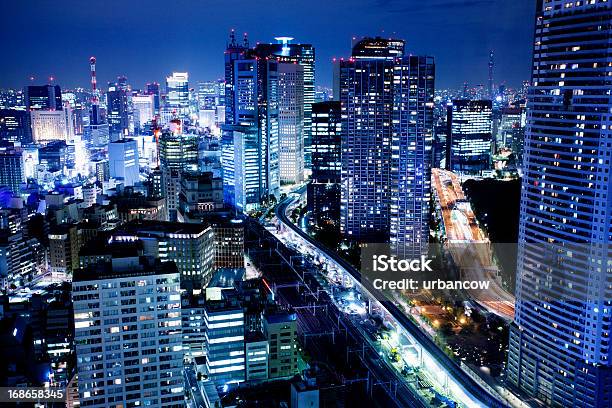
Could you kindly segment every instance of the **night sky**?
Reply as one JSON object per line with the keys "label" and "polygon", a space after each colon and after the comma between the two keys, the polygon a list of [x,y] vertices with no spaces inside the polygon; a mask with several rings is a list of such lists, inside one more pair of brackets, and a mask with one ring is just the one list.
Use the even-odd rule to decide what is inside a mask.
{"label": "night sky", "polygon": [[62,87],[89,86],[89,56],[96,55],[98,62],[98,82],[104,89],[107,82],[120,74],[126,75],[134,88],[141,88],[145,82],[156,80],[162,83],[165,76],[172,71],[189,71],[191,83],[223,76],[223,53],[230,28],[235,28],[238,33],[248,32],[251,42],[272,42],[274,36],[291,35],[296,41],[315,44],[317,56],[316,84],[330,86],[332,82],[331,58],[349,56],[352,36],[379,35],[406,39],[408,52],[435,56],[437,68],[437,87],[459,87],[466,80],[472,84],[486,84],[488,52],[492,48],[496,55],[496,82],[516,86],[529,77],[535,5],[535,0],[237,0],[0,0],[0,37],[2,41],[2,56],[0,64],[0,87],[21,87],[27,84],[30,76],[36,77],[35,83],[45,83],[51,74]]}

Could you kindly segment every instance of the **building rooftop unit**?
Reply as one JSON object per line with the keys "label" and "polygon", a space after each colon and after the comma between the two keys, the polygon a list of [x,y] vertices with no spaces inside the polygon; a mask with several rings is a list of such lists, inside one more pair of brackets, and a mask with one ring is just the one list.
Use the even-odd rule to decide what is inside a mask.
{"label": "building rooftop unit", "polygon": [[120,227],[114,235],[129,234],[145,234],[150,233],[151,235],[172,234],[199,235],[207,231],[210,227],[204,224],[190,223],[184,223],[165,221],[141,220],[133,220]]}
{"label": "building rooftop unit", "polygon": [[172,262],[162,262],[158,259],[142,256],[140,257],[134,257],[116,258],[109,262],[103,262],[83,268],[80,268],[75,271],[73,277],[73,282],[110,279],[147,275],[160,275],[164,274],[179,273],[176,265]]}

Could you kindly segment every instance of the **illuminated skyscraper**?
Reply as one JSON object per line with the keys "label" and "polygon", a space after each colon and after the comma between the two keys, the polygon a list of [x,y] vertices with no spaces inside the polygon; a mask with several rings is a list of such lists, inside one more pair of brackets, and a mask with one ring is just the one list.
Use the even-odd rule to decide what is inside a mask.
{"label": "illuminated skyscraper", "polygon": [[66,112],[59,110],[34,110],[30,112],[30,117],[33,142],[42,144],[59,140],[68,141],[69,137],[68,133],[67,124]]}
{"label": "illuminated skyscraper", "polygon": [[27,110],[62,110],[61,88],[57,85],[44,85],[40,86],[27,86],[25,89],[25,101]]}
{"label": "illuminated skyscraper", "polygon": [[155,82],[151,83],[147,83],[146,86],[146,94],[148,95],[152,95],[154,98],[154,114],[159,114],[160,106],[160,88],[159,83]]}
{"label": "illuminated skyscraper", "polygon": [[279,129],[279,163],[281,183],[301,183],[304,178],[304,70],[301,65],[283,63],[278,65],[279,72],[278,77]]}
{"label": "illuminated skyscraper", "polygon": [[185,117],[189,114],[189,76],[187,72],[173,72],[171,76],[166,77],[166,105],[171,111],[176,112],[177,115]]}
{"label": "illuminated skyscraper", "polygon": [[488,100],[454,100],[447,108],[447,135],[451,139],[447,141],[447,156],[446,161],[448,169],[456,172],[470,174],[478,174],[482,171],[490,169],[492,149],[492,103]]}
{"label": "illuminated skyscraper", "polygon": [[173,170],[189,172],[195,172],[198,168],[198,151],[199,139],[198,135],[190,134],[184,134],[180,132],[164,131],[159,139],[159,153],[160,163],[162,170]]}
{"label": "illuminated skyscraper", "polygon": [[312,177],[308,187],[307,199],[308,203],[308,208],[317,224],[322,226],[325,222],[337,224],[340,217],[340,193],[341,171],[341,104],[337,101],[315,103],[312,107]]}
{"label": "illuminated skyscraper", "polygon": [[612,4],[604,0],[583,1],[556,0],[538,2],[535,33],[532,84],[528,95],[527,118],[520,213],[515,320],[511,328],[507,373],[508,380],[524,392],[554,407],[612,407],[612,348],[610,342],[612,314],[612,255],[610,251],[612,238],[612,141],[610,89],[611,66]]}
{"label": "illuminated skyscraper", "polygon": [[0,146],[0,187],[8,187],[12,193],[19,194],[21,183],[26,181],[25,177],[23,153],[15,148],[11,143],[7,146]]}
{"label": "illuminated skyscraper", "polygon": [[127,133],[129,128],[128,105],[128,97],[125,86],[120,81],[125,77],[119,77],[117,83],[109,83],[109,86],[107,94],[107,118],[109,126],[109,133],[111,141],[115,141],[123,138]]}
{"label": "illuminated skyscraper", "polygon": [[305,168],[310,169],[311,159],[310,147],[311,143],[311,119],[312,105],[315,101],[315,48],[310,44],[293,43],[294,38],[284,36],[275,38],[277,42],[276,44],[269,44],[263,43],[257,44],[254,50],[257,56],[261,58],[273,58],[282,63],[296,63],[303,67],[303,83],[304,125],[304,132]]}
{"label": "illuminated skyscraper", "polygon": [[135,128],[141,132],[142,132],[146,124],[151,122],[153,120],[155,113],[155,95],[143,94],[145,95],[136,95],[132,96],[132,103],[134,115]]}
{"label": "illuminated skyscraper", "polygon": [[341,231],[348,239],[361,242],[389,242],[401,256],[421,252],[427,244],[429,232],[428,224],[429,214],[431,152],[433,133],[433,117],[434,63],[431,57],[404,56],[404,42],[400,40],[389,40],[378,38],[365,38],[354,45],[352,58],[339,63],[338,81],[342,111]]}
{"label": "illuminated skyscraper", "polygon": [[184,407],[183,374],[183,360],[181,323],[180,276],[174,263],[145,258],[145,257],[114,258],[109,263],[101,263],[75,272],[72,284],[76,353],[80,407],[134,406],[163,407]]}
{"label": "illuminated skyscraper", "polygon": [[127,138],[109,143],[108,152],[110,176],[123,182],[125,186],[133,186],[139,182],[139,161],[138,148],[136,140],[129,138]]}
{"label": "illuminated skyscraper", "polygon": [[[242,46],[237,44],[232,31],[232,37],[225,54],[226,86],[226,113],[222,144],[224,173],[224,195],[229,205],[245,209],[251,202],[250,198],[243,200],[235,197],[236,191],[244,191],[248,189],[231,190],[243,180],[249,180],[249,185],[256,186],[258,191],[253,193],[257,199],[255,206],[273,196],[280,199],[280,189],[278,117],[279,113],[278,100],[278,62],[272,59],[259,58],[249,49],[246,37]],[[232,162],[230,157],[238,158],[245,153],[249,156],[248,161]],[[256,158],[251,155],[251,149],[255,150]],[[257,159],[257,164],[251,161]]]}

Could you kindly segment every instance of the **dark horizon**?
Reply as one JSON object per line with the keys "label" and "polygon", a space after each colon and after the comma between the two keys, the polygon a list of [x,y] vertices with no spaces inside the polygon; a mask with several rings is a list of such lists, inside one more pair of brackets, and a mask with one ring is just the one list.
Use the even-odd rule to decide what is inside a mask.
{"label": "dark horizon", "polygon": [[290,6],[280,6],[269,0],[253,3],[239,0],[230,5],[221,0],[211,0],[207,4],[186,0],[178,0],[170,4],[160,0],[149,0],[144,7],[141,2],[123,2],[112,0],[94,6],[73,0],[64,0],[61,4],[43,0],[34,0],[27,2],[4,2],[0,7],[0,31],[6,40],[4,51],[10,63],[0,65],[0,88],[20,88],[26,85],[47,83],[49,77],[54,76],[54,83],[66,88],[89,87],[89,56],[97,56],[98,86],[103,89],[119,75],[125,75],[133,88],[142,88],[146,82],[157,81],[163,84],[165,76],[174,71],[187,71],[190,75],[190,87],[200,81],[213,80],[223,76],[223,52],[231,29],[235,29],[239,37],[246,31],[252,44],[258,42],[274,42],[274,37],[284,35],[295,37],[295,42],[312,43],[317,50],[316,85],[332,85],[332,58],[350,56],[352,38],[366,36],[396,37],[406,40],[406,52],[434,56],[436,63],[436,88],[458,88],[466,81],[471,85],[486,84],[489,49],[495,50],[495,83],[516,87],[529,77],[533,28],[532,23],[535,6],[527,1],[520,4],[498,0],[431,0],[426,3],[412,0],[356,0],[349,3],[318,0],[296,1]]}

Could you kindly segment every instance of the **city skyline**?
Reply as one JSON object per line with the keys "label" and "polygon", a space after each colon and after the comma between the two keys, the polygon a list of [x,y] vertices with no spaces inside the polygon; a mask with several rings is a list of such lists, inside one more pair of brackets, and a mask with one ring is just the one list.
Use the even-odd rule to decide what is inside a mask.
{"label": "city skyline", "polygon": [[[612,0],[528,0],[519,5],[500,0],[363,0],[327,2],[166,1],[86,3],[33,0],[29,4],[0,7],[7,62],[0,66],[0,401],[65,403],[67,407],[219,408],[224,407],[309,408],[366,406],[389,408],[612,408]],[[44,79],[18,80],[26,69],[48,71]],[[2,81],[21,84],[4,90]]]}
{"label": "city skyline", "polygon": [[[528,79],[535,7],[529,2],[510,4],[496,0],[486,1],[451,2],[439,0],[425,4],[392,0],[358,0],[349,7],[333,2],[301,2],[290,8],[276,7],[270,2],[251,4],[240,0],[239,5],[244,13],[229,12],[221,1],[198,4],[182,0],[167,8],[157,0],[145,8],[133,3],[121,4],[111,1],[93,8],[69,0],[60,5],[43,2],[3,4],[0,31],[5,38],[13,38],[19,32],[19,40],[7,42],[5,52],[20,58],[11,58],[11,64],[0,66],[0,88],[20,88],[28,84],[46,83],[53,76],[54,82],[68,88],[88,85],[88,72],[84,61],[94,54],[98,59],[99,82],[101,89],[121,75],[127,76],[129,83],[140,89],[147,82],[161,82],[172,71],[188,71],[193,83],[224,77],[221,59],[211,57],[222,55],[231,29],[242,35],[246,31],[251,42],[274,42],[274,36],[291,35],[298,42],[313,44],[317,50],[316,85],[331,87],[333,58],[348,57],[352,39],[375,35],[407,39],[407,52],[435,57],[438,65],[438,88],[459,87],[466,81],[471,84],[487,84],[489,52],[495,50],[495,83],[518,88],[522,80]],[[253,24],[253,16],[266,20],[267,24]]]}

